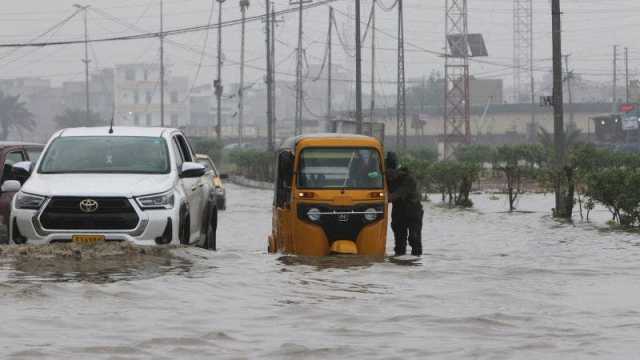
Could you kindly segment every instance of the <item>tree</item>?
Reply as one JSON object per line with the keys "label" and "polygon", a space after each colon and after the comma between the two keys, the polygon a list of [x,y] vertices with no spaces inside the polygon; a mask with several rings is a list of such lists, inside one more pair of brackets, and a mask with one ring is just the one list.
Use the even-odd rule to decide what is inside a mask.
{"label": "tree", "polygon": [[94,112],[90,112],[88,118],[85,110],[69,109],[65,109],[64,113],[57,115],[54,120],[60,129],[66,128],[81,127],[89,127],[102,126],[106,125],[105,121],[101,118],[99,114]]}
{"label": "tree", "polygon": [[509,205],[509,210],[514,212],[516,202],[520,194],[523,194],[523,181],[528,178],[534,178],[542,157],[542,147],[535,145],[505,145],[497,148],[494,168],[505,175]]}
{"label": "tree", "polygon": [[18,129],[33,130],[36,124],[32,113],[26,108],[26,104],[20,100],[20,95],[12,96],[0,92],[0,126],[2,129],[2,134],[0,135],[0,139],[7,140],[11,129]]}

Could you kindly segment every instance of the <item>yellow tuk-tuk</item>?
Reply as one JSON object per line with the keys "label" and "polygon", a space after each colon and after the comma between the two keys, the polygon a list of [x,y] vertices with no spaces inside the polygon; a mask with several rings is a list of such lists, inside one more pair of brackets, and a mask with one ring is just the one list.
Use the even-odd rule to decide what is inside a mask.
{"label": "yellow tuk-tuk", "polygon": [[277,155],[275,194],[273,208],[273,230],[268,243],[269,252],[278,252],[308,256],[324,256],[332,254],[348,254],[370,256],[385,256],[388,217],[387,184],[385,180],[383,146],[377,139],[365,136],[340,134],[319,134],[294,137],[284,142]]}

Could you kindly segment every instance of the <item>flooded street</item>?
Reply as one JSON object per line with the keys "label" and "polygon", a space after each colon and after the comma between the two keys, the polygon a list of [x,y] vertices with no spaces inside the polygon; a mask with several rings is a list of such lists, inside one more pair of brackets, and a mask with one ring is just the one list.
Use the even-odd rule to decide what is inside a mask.
{"label": "flooded street", "polygon": [[553,196],[533,195],[522,198],[519,213],[507,214],[505,199],[491,200],[489,195],[474,195],[475,210],[450,210],[433,203],[425,206],[424,241],[425,256],[419,260],[389,258],[381,262],[351,258],[307,259],[266,254],[266,238],[271,229],[272,192],[228,186],[228,211],[221,215],[216,254],[190,247],[139,252],[118,244],[111,255],[72,253],[60,257],[5,249],[0,256],[0,359],[139,359],[270,358],[274,359],[331,358],[547,359],[629,359],[638,355],[640,330],[640,235],[604,230],[609,212],[598,208],[592,224],[559,224],[549,217]]}

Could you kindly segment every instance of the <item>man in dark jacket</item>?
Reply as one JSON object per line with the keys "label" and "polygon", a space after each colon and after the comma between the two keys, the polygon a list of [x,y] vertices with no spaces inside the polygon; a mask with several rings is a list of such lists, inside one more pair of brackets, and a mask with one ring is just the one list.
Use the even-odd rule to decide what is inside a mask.
{"label": "man in dark jacket", "polygon": [[424,213],[421,202],[421,196],[416,179],[407,168],[403,167],[397,168],[397,161],[393,158],[387,161],[387,176],[390,194],[389,198],[393,205],[391,226],[394,233],[395,241],[395,252],[396,256],[406,255],[407,241],[411,247],[411,254],[417,256],[422,255],[422,241],[421,236],[423,216]]}

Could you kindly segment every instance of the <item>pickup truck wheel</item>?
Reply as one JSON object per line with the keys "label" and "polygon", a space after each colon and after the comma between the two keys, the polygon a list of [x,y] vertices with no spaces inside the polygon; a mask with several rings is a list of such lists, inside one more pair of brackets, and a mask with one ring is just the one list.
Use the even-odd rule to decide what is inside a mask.
{"label": "pickup truck wheel", "polygon": [[180,244],[184,245],[188,245],[190,241],[190,221],[189,216],[187,210],[184,205],[181,209],[180,213],[179,234],[179,238]]}

